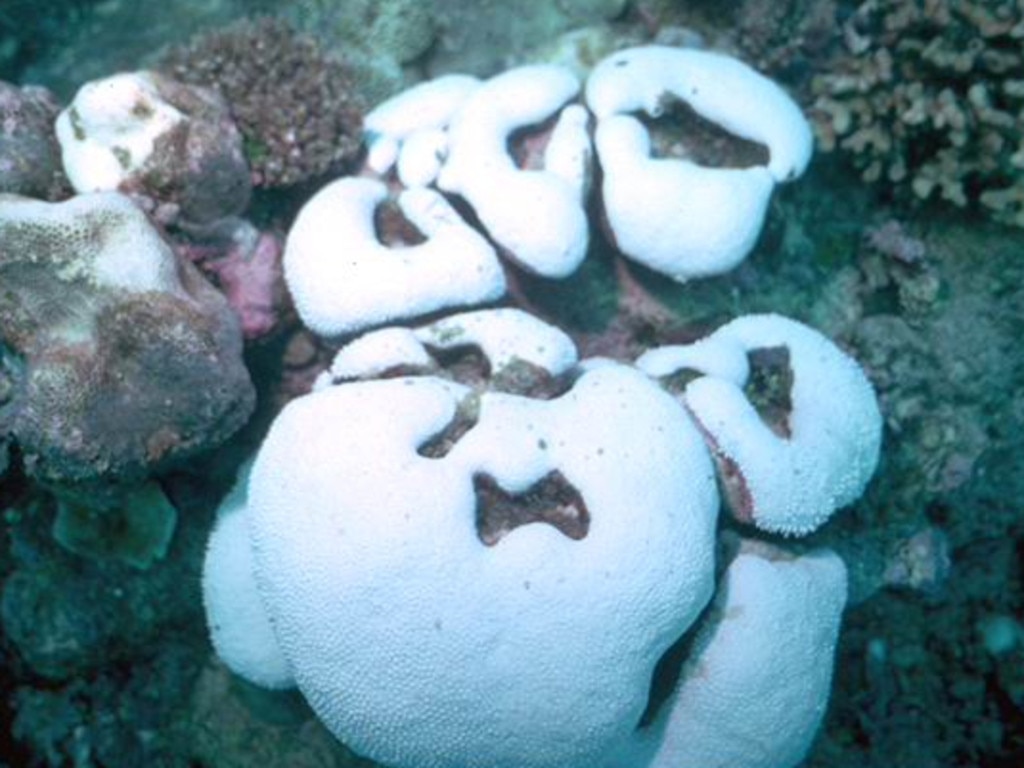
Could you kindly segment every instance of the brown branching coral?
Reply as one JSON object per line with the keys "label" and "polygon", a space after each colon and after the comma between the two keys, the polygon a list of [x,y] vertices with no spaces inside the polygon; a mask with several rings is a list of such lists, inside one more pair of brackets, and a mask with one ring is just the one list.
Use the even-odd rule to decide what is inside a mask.
{"label": "brown branching coral", "polygon": [[888,181],[898,195],[920,200],[938,197],[962,207],[981,207],[997,220],[1024,227],[1024,0],[865,0],[843,26],[845,53],[831,73],[819,76],[813,83],[819,144],[825,150],[839,149],[850,155],[866,181]]}
{"label": "brown branching coral", "polygon": [[298,34],[284,21],[265,18],[243,21],[220,30],[203,34],[186,46],[173,49],[164,56],[160,68],[180,81],[214,87],[225,97],[244,136],[246,153],[257,185],[273,187],[289,185],[345,165],[360,151],[362,106],[353,88],[351,76],[345,65],[326,56],[312,38]]}

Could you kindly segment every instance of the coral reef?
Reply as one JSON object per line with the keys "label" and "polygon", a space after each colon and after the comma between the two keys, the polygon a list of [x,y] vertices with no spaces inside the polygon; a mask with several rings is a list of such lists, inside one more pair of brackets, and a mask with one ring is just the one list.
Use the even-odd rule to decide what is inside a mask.
{"label": "coral reef", "polygon": [[224,96],[245,140],[245,153],[257,185],[273,187],[293,184],[333,171],[342,171],[359,152],[362,106],[354,88],[350,68],[326,56],[312,38],[296,33],[286,22],[268,18],[243,21],[199,36],[187,45],[172,49],[165,54],[157,67],[183,82],[212,87]]}
{"label": "coral reef", "polygon": [[849,156],[866,181],[886,183],[903,199],[942,199],[961,207],[979,207],[999,221],[1024,228],[1024,51],[1024,6],[1017,0],[931,0],[907,3],[900,0],[869,0],[860,4],[843,25],[844,53],[813,82],[819,144],[826,152],[837,149]]}
{"label": "coral reef", "polygon": [[[1004,226],[920,208],[912,182],[923,172],[932,199],[946,194],[1008,221],[1020,216],[1019,202],[1021,3],[1007,0],[747,0],[725,4],[707,0],[532,0],[517,4],[455,0],[331,3],[316,0],[175,0],[142,4],[123,0],[9,0],[0,11],[0,71],[14,83],[45,83],[66,101],[85,80],[153,67],[163,46],[262,9],[289,18],[350,66],[353,88],[374,104],[415,80],[457,68],[484,76],[523,60],[568,63],[580,81],[611,51],[650,42],[736,52],[791,88],[803,102],[818,71],[818,132],[836,145],[833,160],[811,164],[803,181],[774,193],[752,255],[725,275],[681,285],[621,258],[592,204],[589,254],[575,273],[555,283],[505,263],[509,292],[503,299],[557,324],[585,356],[630,360],[653,347],[680,346],[689,356],[736,315],[781,312],[817,327],[864,367],[878,394],[886,432],[880,468],[861,499],[806,539],[785,542],[787,549],[833,547],[847,564],[849,590],[829,706],[804,768],[1003,766],[1024,764],[1024,543],[1023,402],[1024,270],[1018,237]],[[317,339],[291,312],[281,276],[280,233],[335,167],[325,177],[298,169],[286,189],[258,190],[251,208],[216,225],[163,231],[179,258],[205,271],[241,319],[247,340],[245,361],[260,389],[260,410],[235,439],[172,468],[139,466],[132,476],[165,498],[137,515],[128,508],[139,485],[90,506],[91,494],[51,494],[37,482],[39,463],[8,430],[34,360],[6,340],[0,346],[0,721],[0,767],[240,768],[258,764],[302,768],[373,768],[337,740],[296,692],[258,690],[212,656],[200,608],[201,563],[218,503],[238,468],[288,401],[385,382],[352,380],[411,372],[400,361],[410,347],[426,343],[418,381],[449,372],[469,387],[489,386],[492,404],[539,382],[533,365],[500,360],[494,376],[466,344],[478,337],[461,316],[427,316],[419,328],[384,328],[350,343],[329,367],[338,339]],[[815,704],[810,697],[782,704],[774,693],[782,663],[764,639],[777,637],[778,619],[737,651],[724,641],[782,590],[737,575],[789,563],[768,548],[725,569],[733,521],[724,519],[712,604],[655,671],[641,733],[662,718],[676,677],[697,681],[670,731],[685,734],[696,710],[718,725],[737,717],[780,738],[773,716]],[[24,86],[0,93],[0,183],[51,201],[66,197],[53,151],[53,99]],[[434,183],[447,154],[448,113],[426,129],[389,123],[369,139],[369,165],[394,189]],[[195,415],[223,368],[211,364],[200,380],[176,378],[158,389],[122,387],[124,370],[111,364],[108,375],[63,389],[69,394],[112,391],[96,414],[117,432],[170,402]],[[780,347],[699,364],[743,361],[751,370],[744,392],[779,439],[791,425],[793,359]],[[136,343],[182,327],[160,311],[119,324],[107,358],[135,364],[133,381],[174,376],[178,347],[158,345],[142,356]],[[493,485],[480,495],[496,514],[478,535],[491,551],[545,528],[553,541],[566,536],[545,521],[509,531],[515,505]],[[89,290],[55,289],[37,314],[66,341],[90,325]],[[678,157],[705,137],[675,108],[646,124],[656,153]],[[730,698],[716,686],[737,658],[762,671],[765,695]],[[521,169],[535,169],[550,124],[512,132],[507,152]],[[256,89],[278,123],[322,120],[317,107]],[[414,229],[386,203],[375,218],[384,244],[417,246]],[[413,461],[434,464],[445,451],[464,455],[471,433],[452,429],[429,441]],[[729,751],[751,743],[733,733],[694,764],[758,765]],[[677,398],[706,371],[694,364],[671,377]],[[322,31],[311,8],[337,19],[354,9],[371,14]],[[384,648],[384,631],[351,640],[358,655]],[[676,750],[700,748],[689,738],[662,754],[670,768],[684,764]],[[732,144],[723,163],[696,146],[697,163],[735,167]],[[554,724],[592,716],[583,705],[548,719]],[[10,274],[0,265],[0,305],[10,298]],[[387,551],[378,535],[352,557]],[[0,263],[19,251],[0,233]],[[479,584],[458,582],[457,609]],[[481,225],[458,199],[453,207],[469,226]],[[376,682],[359,678],[352,689],[373,696]],[[79,435],[71,429],[51,433],[74,448]],[[530,351],[552,355],[562,348],[550,339]],[[164,305],[166,296],[154,291],[136,303]],[[899,181],[887,176],[900,158],[907,169]],[[844,111],[850,122],[842,136],[834,128]],[[480,416],[469,406],[454,426]],[[166,213],[136,196],[155,219]],[[365,443],[357,444],[358,463],[369,461]],[[94,325],[108,335],[110,311]],[[493,699],[494,679],[476,701]],[[704,643],[709,654],[683,658]],[[908,104],[932,110],[923,120]],[[0,317],[2,331],[21,327]],[[539,599],[536,582],[523,599]]]}
{"label": "coral reef", "polygon": [[[834,553],[820,549],[797,556],[753,538],[716,543],[718,495],[701,428],[656,381],[627,364],[604,359],[579,362],[566,334],[513,308],[464,313],[415,330],[393,328],[372,332],[341,349],[329,379],[285,408],[219,513],[207,552],[203,586],[213,645],[230,668],[249,681],[274,688],[297,687],[330,730],[354,750],[390,766],[487,764],[501,766],[795,766],[807,752],[828,695],[833,647],[846,591],[846,567]],[[652,705],[650,686],[656,664],[691,625],[698,633],[664,700]],[[839,453],[877,452],[878,413]],[[810,414],[815,429],[831,432],[838,410]],[[833,349],[823,367],[855,365]],[[702,611],[716,587],[716,562],[724,574],[711,610]],[[796,379],[816,380],[798,358]],[[465,365],[466,349],[482,358],[482,365]],[[773,320],[752,316],[747,324],[771,325]],[[801,401],[793,418],[807,418]],[[792,528],[805,532],[820,519]]]}

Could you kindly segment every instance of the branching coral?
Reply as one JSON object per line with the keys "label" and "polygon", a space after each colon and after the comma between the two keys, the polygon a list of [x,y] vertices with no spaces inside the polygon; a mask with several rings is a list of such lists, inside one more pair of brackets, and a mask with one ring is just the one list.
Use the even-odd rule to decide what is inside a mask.
{"label": "branching coral", "polygon": [[187,46],[171,50],[164,58],[160,68],[180,81],[214,87],[226,98],[245,139],[247,156],[257,184],[267,186],[289,185],[345,165],[359,152],[362,108],[345,65],[326,56],[313,39],[299,34],[282,21],[266,18],[242,22],[201,36]]}
{"label": "branching coral", "polygon": [[866,0],[846,22],[843,32],[847,54],[835,70],[814,80],[820,146],[825,150],[840,149],[850,154],[866,181],[888,181],[898,192],[922,201],[937,196],[961,207],[981,206],[995,219],[1024,227],[1024,26],[1024,2],[1013,0]]}

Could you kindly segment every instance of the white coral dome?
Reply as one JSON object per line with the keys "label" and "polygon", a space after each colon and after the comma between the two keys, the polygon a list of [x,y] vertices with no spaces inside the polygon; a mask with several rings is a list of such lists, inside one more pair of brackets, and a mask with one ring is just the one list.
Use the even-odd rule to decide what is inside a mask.
{"label": "white coral dome", "polygon": [[[668,395],[634,369],[610,364],[584,374],[568,393],[550,402],[494,393],[481,396],[479,422],[442,458],[425,457],[416,450],[452,421],[461,396],[452,384],[430,377],[344,384],[295,400],[280,414],[258,456],[248,491],[258,587],[299,687],[328,728],[357,752],[398,768],[463,766],[588,768],[606,763],[612,747],[629,739],[645,707],[653,668],[663,653],[696,618],[712,591],[716,495],[710,461],[691,422]],[[491,547],[483,544],[476,531],[473,477],[484,472],[508,492],[521,492],[556,468],[580,492],[590,513],[589,530],[575,541],[544,522],[516,527]]]}

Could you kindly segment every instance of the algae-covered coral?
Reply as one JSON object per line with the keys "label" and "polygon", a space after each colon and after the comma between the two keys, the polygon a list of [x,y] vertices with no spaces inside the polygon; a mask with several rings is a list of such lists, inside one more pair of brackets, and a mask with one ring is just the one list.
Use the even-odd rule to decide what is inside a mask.
{"label": "algae-covered coral", "polygon": [[890,183],[896,194],[921,200],[938,197],[961,207],[980,206],[998,221],[1024,227],[1024,2],[1017,0],[865,0],[842,25],[845,54],[832,71],[823,73],[814,80],[820,145],[826,150],[838,149],[850,155],[866,181]]}
{"label": "algae-covered coral", "polygon": [[289,185],[343,166],[360,150],[361,105],[354,92],[349,69],[337,60],[327,57],[312,38],[298,34],[284,21],[268,18],[242,21],[197,37],[190,45],[169,51],[160,68],[183,82],[213,87],[224,95],[245,138],[247,156],[257,184],[268,186]]}

